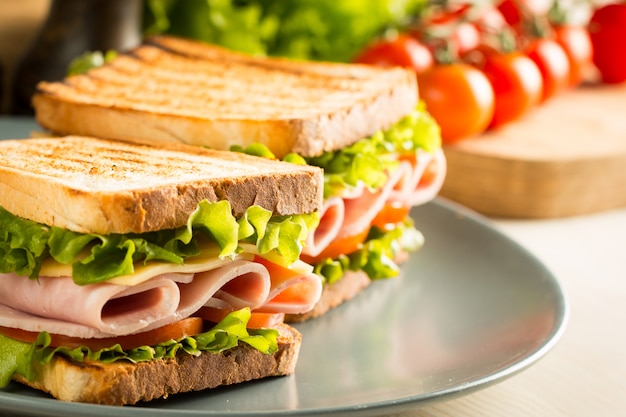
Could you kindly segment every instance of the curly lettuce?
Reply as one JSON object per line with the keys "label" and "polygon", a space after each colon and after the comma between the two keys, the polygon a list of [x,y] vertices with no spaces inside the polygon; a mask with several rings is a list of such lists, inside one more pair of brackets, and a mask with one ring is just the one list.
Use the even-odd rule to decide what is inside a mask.
{"label": "curly lettuce", "polygon": [[188,258],[199,254],[198,239],[204,237],[212,240],[219,248],[221,257],[235,256],[240,250],[239,242],[255,244],[260,255],[275,251],[287,266],[299,259],[304,241],[310,230],[317,226],[319,218],[317,213],[273,217],[271,212],[257,206],[250,206],[243,216],[237,220],[232,214],[230,203],[226,200],[212,203],[205,200],[200,202],[184,227],[140,234],[83,234],[56,227],[50,227],[17,217],[0,207],[0,273],[13,273],[37,279],[43,261],[49,257],[62,264],[71,264],[73,281],[80,286],[105,281],[115,277],[133,273],[135,262],[158,261],[181,264]]}
{"label": "curly lettuce", "polygon": [[[388,173],[397,167],[399,156],[414,154],[419,151],[435,152],[441,148],[440,128],[433,118],[426,112],[424,103],[420,102],[414,110],[388,129],[379,131],[370,137],[362,139],[347,147],[315,157],[304,158],[295,154],[289,154],[282,160],[293,163],[314,165],[323,168],[325,185],[324,192],[325,198],[343,193],[346,188],[352,188],[361,183],[374,190],[384,185],[388,178]],[[323,260],[314,265],[314,271],[329,284],[338,280],[348,271],[364,271],[373,280],[393,277],[398,275],[400,269],[395,260],[400,252],[414,252],[423,245],[424,237],[413,225],[409,218],[402,223],[396,224],[393,229],[385,231],[372,227],[366,240],[362,247],[353,253]],[[237,146],[231,147],[231,151],[237,151],[263,157],[275,159],[274,155],[263,145],[255,144],[244,148]]]}
{"label": "curly lettuce", "polygon": [[30,380],[35,379],[38,365],[49,363],[55,355],[63,355],[77,362],[92,361],[111,363],[124,360],[134,363],[173,358],[180,353],[197,356],[205,352],[216,354],[236,347],[242,342],[265,354],[272,354],[278,350],[278,331],[274,329],[247,329],[246,326],[252,313],[248,307],[231,313],[209,330],[192,337],[188,336],[179,340],[169,340],[154,346],[143,346],[124,351],[119,344],[93,352],[88,348],[83,346],[72,349],[65,347],[50,347],[51,337],[47,332],[41,332],[33,344],[13,339],[0,334],[0,388],[4,387],[11,381],[13,374],[20,374]]}
{"label": "curly lettuce", "polygon": [[[389,128],[385,130],[380,130],[370,137],[362,139],[349,146],[335,151],[327,152],[315,157],[303,157],[294,153],[284,156],[283,161],[299,164],[306,164],[324,168],[324,198],[335,195],[341,195],[344,189],[356,187],[360,182],[375,191],[387,182],[389,171],[393,171],[398,166],[398,156],[414,154],[420,150],[433,153],[440,149],[442,144],[439,126],[431,115],[426,111],[424,102],[420,102],[414,110]],[[229,150],[272,159],[276,159],[275,155],[266,147],[260,144],[253,144],[244,148],[240,146],[232,146]]]}
{"label": "curly lettuce", "polygon": [[341,195],[344,189],[354,187],[361,182],[371,189],[375,190],[382,186],[387,180],[389,171],[393,171],[398,163],[398,155],[413,154],[419,150],[434,152],[441,148],[440,128],[434,119],[426,112],[424,103],[420,102],[417,108],[386,130],[380,130],[370,137],[362,139],[347,147],[333,152],[327,152],[317,157],[305,158],[307,163],[324,169],[325,185],[324,192],[326,198],[335,195]]}
{"label": "curly lettuce", "polygon": [[214,43],[228,48],[258,55],[284,56],[298,59],[348,62],[373,39],[390,29],[399,30],[411,23],[427,4],[426,0],[293,0],[289,1],[275,0],[147,0],[144,4],[143,28],[145,36],[164,33]]}
{"label": "curly lettuce", "polygon": [[413,225],[411,219],[407,219],[402,223],[397,224],[392,230],[383,230],[372,227],[363,245],[353,253],[345,255],[341,255],[337,258],[327,258],[314,265],[314,272],[323,278],[325,284],[331,284],[339,280],[349,271],[364,271],[372,281],[396,277],[400,271],[400,267],[396,261],[398,255],[403,252],[415,252],[424,245],[424,236]]}

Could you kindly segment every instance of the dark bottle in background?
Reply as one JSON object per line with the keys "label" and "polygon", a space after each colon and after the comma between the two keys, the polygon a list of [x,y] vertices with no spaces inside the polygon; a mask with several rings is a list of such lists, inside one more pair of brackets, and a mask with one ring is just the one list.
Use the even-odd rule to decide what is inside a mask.
{"label": "dark bottle in background", "polygon": [[141,0],[51,0],[50,7],[47,17],[31,48],[27,52],[16,68],[14,79],[11,83],[13,90],[11,94],[11,113],[17,115],[32,114],[31,98],[39,81],[56,81],[65,77],[70,62],[79,55],[89,51],[128,50],[141,42],[141,21],[142,5]]}
{"label": "dark bottle in background", "polygon": [[5,98],[4,91],[4,76],[5,76],[3,63],[0,60],[0,114],[2,114],[4,110],[4,102]]}

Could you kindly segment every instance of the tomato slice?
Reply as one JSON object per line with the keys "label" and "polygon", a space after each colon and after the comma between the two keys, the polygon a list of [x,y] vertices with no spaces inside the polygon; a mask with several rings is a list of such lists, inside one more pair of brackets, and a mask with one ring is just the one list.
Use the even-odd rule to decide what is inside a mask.
{"label": "tomato slice", "polygon": [[390,225],[394,225],[405,220],[409,213],[410,208],[403,204],[398,202],[388,202],[383,208],[377,215],[372,222],[372,226],[378,227],[379,229],[386,230]]}
{"label": "tomato slice", "polygon": [[425,186],[432,184],[437,176],[439,168],[437,163],[433,158],[430,162],[424,171],[422,176],[418,184],[418,187]]}
{"label": "tomato slice", "polygon": [[301,275],[301,273],[293,270],[289,268],[282,266],[260,256],[255,256],[253,261],[261,264],[265,266],[269,272],[273,283],[283,282],[295,276]]}
{"label": "tomato slice", "polygon": [[365,240],[369,232],[369,228],[366,228],[365,230],[355,235],[336,239],[318,255],[314,257],[305,255],[301,255],[301,259],[306,262],[313,265],[325,259],[330,258],[334,259],[342,255],[346,255],[356,251]]}
{"label": "tomato slice", "polygon": [[[82,346],[87,347],[93,351],[99,350],[120,344],[123,350],[127,350],[143,346],[151,346],[171,340],[178,340],[188,336],[195,336],[203,331],[203,322],[202,318],[196,317],[189,317],[173,323],[154,329],[139,333],[122,336],[106,338],[82,338],[56,334],[51,334],[51,347],[58,347],[63,346],[71,349]],[[18,340],[29,343],[33,343],[36,339],[39,333],[14,328],[4,327],[0,327],[0,334]]]}
{"label": "tomato slice", "polygon": [[[255,329],[262,328],[273,328],[284,322],[285,313],[268,313],[252,311],[251,316],[246,327]],[[201,317],[205,320],[217,323],[227,316],[232,311],[205,306],[199,309],[195,314],[196,316]]]}

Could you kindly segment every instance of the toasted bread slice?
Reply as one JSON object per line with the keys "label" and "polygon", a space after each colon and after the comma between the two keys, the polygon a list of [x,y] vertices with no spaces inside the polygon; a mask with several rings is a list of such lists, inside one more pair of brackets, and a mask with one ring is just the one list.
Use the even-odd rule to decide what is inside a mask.
{"label": "toasted bread slice", "polygon": [[296,329],[284,323],[278,327],[280,334],[278,340],[279,349],[273,354],[264,354],[243,343],[237,347],[218,354],[205,352],[196,357],[185,353],[180,353],[173,359],[163,359],[140,363],[118,362],[107,364],[89,361],[79,363],[58,354],[47,364],[38,366],[36,379],[30,381],[20,375],[13,376],[16,381],[45,392],[60,400],[72,402],[81,402],[112,405],[130,405],[142,401],[148,401],[179,393],[197,391],[269,377],[290,375],[294,372],[299,354],[302,336]]}
{"label": "toasted bread slice", "polygon": [[0,141],[0,206],[18,216],[51,226],[56,226],[84,233],[141,233],[183,226],[201,199],[210,201],[229,200],[235,216],[240,216],[250,205],[259,205],[279,215],[310,213],[321,208],[323,195],[323,174],[322,169],[229,152],[223,152],[180,144],[163,144],[155,147],[144,143],[130,143],[85,137],[66,137]]}
{"label": "toasted bread slice", "polygon": [[232,145],[265,144],[279,159],[291,151],[310,157],[342,148],[393,124],[415,107],[418,100],[416,77],[412,71],[398,68],[384,69],[361,65],[299,62],[275,58],[254,57],[199,42],[163,36],[152,38],[136,49],[82,75],[69,77],[62,82],[41,82],[32,100],[38,122],[54,133],[97,136],[115,139],[179,142],[226,150]]}

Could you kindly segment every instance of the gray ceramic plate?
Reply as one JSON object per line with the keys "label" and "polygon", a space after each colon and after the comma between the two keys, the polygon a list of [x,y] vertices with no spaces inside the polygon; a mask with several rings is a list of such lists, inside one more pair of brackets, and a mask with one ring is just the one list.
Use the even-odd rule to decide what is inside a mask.
{"label": "gray ceramic plate", "polygon": [[[317,320],[298,325],[305,338],[295,376],[269,379],[206,392],[174,396],[140,406],[120,408],[59,402],[15,383],[0,392],[0,414],[50,416],[218,416],[255,416],[260,415],[315,416],[332,414],[366,416],[399,412],[435,401],[445,400],[483,388],[517,373],[535,362],[552,348],[564,330],[568,307],[559,283],[538,260],[517,244],[492,228],[484,218],[452,203],[440,199],[413,210],[412,215],[418,227],[426,236],[426,247],[412,256],[398,279],[376,282],[355,299]],[[27,136],[32,124],[11,121],[10,129],[6,121],[0,121],[1,137]]]}

